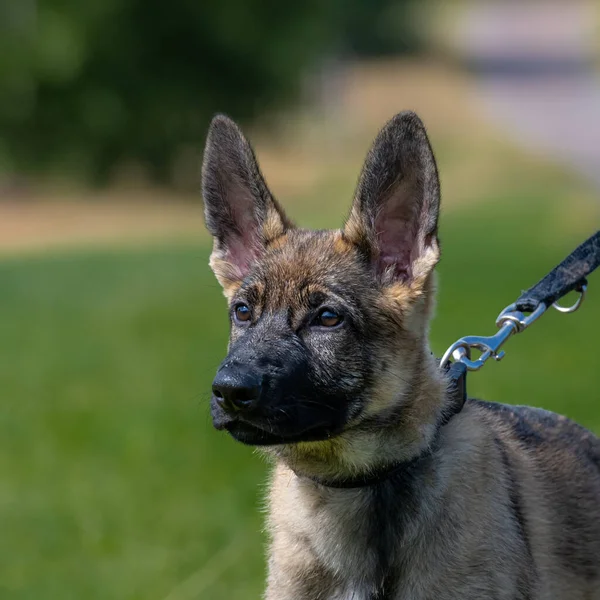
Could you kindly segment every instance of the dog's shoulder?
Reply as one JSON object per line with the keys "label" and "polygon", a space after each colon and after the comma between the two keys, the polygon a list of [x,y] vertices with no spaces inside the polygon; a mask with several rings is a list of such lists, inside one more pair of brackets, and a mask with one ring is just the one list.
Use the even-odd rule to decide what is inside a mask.
{"label": "dog's shoulder", "polygon": [[512,506],[521,510],[523,530],[527,535],[534,556],[550,555],[556,558],[555,571],[561,575],[551,586],[557,587],[559,580],[570,582],[565,589],[581,584],[597,587],[600,577],[600,440],[590,431],[566,417],[543,409],[526,406],[516,406],[469,399],[468,405],[472,413],[486,428],[492,444],[496,446]]}
{"label": "dog's shoulder", "polygon": [[470,399],[466,402],[475,409],[480,416],[496,430],[518,442],[522,448],[535,454],[544,454],[549,452],[555,455],[566,453],[594,466],[600,471],[600,439],[590,431],[565,416],[544,409],[528,406],[504,404],[500,403]]}

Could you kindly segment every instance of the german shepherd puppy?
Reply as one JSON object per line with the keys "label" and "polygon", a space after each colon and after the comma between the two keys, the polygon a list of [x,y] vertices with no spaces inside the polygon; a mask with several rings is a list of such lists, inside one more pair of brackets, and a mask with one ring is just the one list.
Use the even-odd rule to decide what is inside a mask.
{"label": "german shepherd puppy", "polygon": [[275,459],[268,520],[271,538],[266,600],[469,600],[600,599],[600,439],[568,419],[543,410],[470,400],[450,420],[442,418],[450,403],[447,379],[429,350],[427,336],[434,298],[434,268],[439,259],[438,222],[440,190],[436,164],[423,124],[415,114],[404,111],[386,124],[375,140],[362,171],[350,215],[340,231],[310,231],[293,226],[267,187],[251,148],[238,127],[226,117],[217,116],[210,126],[202,168],[206,224],[215,241],[210,264],[228,299],[231,328],[229,351],[214,380],[211,410],[214,425],[244,444],[263,447]]}

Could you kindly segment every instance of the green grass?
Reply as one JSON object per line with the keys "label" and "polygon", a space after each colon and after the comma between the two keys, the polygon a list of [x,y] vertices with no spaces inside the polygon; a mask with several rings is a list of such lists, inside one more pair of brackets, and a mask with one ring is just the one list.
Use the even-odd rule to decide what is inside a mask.
{"label": "green grass", "polygon": [[[202,241],[197,246],[175,245],[125,252],[100,252],[0,261],[0,380],[2,387],[0,415],[0,598],[40,600],[96,599],[243,600],[260,597],[264,575],[261,504],[266,467],[250,450],[211,430],[207,409],[208,389],[216,366],[225,353],[227,329],[224,300],[207,266],[208,246]],[[597,224],[557,219],[557,197],[494,199],[478,206],[457,209],[442,218],[443,259],[440,268],[440,296],[432,333],[434,350],[439,354],[455,339],[469,333],[492,335],[497,313],[562,259]],[[600,278],[593,276],[589,296],[581,311],[573,315],[547,314],[527,332],[509,341],[505,360],[469,376],[470,393],[490,399],[538,405],[565,413],[600,433],[599,369],[597,344],[600,339]]]}

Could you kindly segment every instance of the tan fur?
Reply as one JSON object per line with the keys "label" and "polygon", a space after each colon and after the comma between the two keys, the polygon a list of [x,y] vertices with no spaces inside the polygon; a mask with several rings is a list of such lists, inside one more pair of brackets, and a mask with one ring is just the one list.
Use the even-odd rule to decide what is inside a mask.
{"label": "tan fur", "polygon": [[366,233],[357,207],[354,205],[346,222],[344,228],[344,236],[347,241],[355,245],[360,245],[366,237]]}
{"label": "tan fur", "polygon": [[287,241],[287,237],[286,234],[283,234],[278,237],[274,237],[269,243],[269,248],[274,249],[280,249],[284,247]]}
{"label": "tan fur", "polygon": [[341,231],[335,231],[333,240],[334,248],[336,252],[342,255],[347,254],[353,251],[354,245],[346,239],[343,232]]}
{"label": "tan fur", "polygon": [[266,218],[262,228],[262,232],[265,242],[268,243],[284,235],[286,227],[281,218],[281,216],[276,207],[272,205],[268,207]]}
{"label": "tan fur", "polygon": [[224,295],[229,299],[233,296],[241,284],[241,280],[237,271],[233,265],[220,257],[218,252],[213,251],[209,260],[209,264],[217,279],[223,289]]}

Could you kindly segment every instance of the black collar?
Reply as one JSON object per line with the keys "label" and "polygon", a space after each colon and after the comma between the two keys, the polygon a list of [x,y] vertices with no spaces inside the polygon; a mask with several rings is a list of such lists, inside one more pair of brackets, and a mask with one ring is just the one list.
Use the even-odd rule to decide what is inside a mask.
{"label": "black collar", "polygon": [[392,478],[398,473],[408,471],[419,462],[431,455],[437,445],[436,443],[441,429],[457,414],[462,410],[466,400],[466,366],[460,362],[451,363],[445,368],[449,382],[448,393],[449,400],[438,423],[434,441],[430,446],[418,455],[408,460],[396,463],[368,474],[342,479],[333,479],[329,480],[305,475],[299,477],[307,478],[320,485],[331,488],[344,489],[361,488],[378,485]]}

